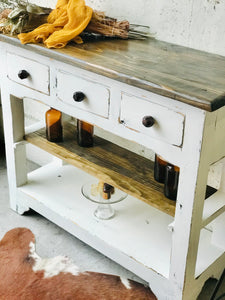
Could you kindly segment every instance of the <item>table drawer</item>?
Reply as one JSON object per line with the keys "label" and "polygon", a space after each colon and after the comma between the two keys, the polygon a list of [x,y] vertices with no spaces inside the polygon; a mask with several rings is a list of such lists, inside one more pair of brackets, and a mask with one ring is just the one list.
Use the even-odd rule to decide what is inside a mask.
{"label": "table drawer", "polygon": [[183,114],[158,104],[152,103],[140,98],[124,93],[122,93],[121,112],[120,119],[126,127],[141,133],[177,146],[181,146],[183,140],[184,122],[185,118]]}
{"label": "table drawer", "polygon": [[107,87],[91,80],[70,74],[60,70],[57,74],[57,95],[60,100],[76,108],[87,111],[92,113],[103,117],[108,118],[109,110],[110,91]]}
{"label": "table drawer", "polygon": [[20,84],[43,93],[49,95],[49,67],[32,60],[16,55],[9,53],[7,53],[7,72],[9,79],[10,79]]}

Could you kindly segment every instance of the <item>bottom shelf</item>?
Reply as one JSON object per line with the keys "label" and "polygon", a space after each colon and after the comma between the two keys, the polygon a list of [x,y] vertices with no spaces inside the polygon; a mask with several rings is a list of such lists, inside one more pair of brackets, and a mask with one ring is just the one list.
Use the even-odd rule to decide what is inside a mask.
{"label": "bottom shelf", "polygon": [[[113,248],[129,257],[143,268],[149,268],[154,270],[165,277],[169,276],[170,257],[171,247],[171,237],[172,233],[166,227],[173,221],[172,217],[131,196],[120,202],[112,205],[117,212],[114,218],[107,220],[100,220],[95,218],[93,213],[97,205],[86,199],[81,193],[81,188],[84,183],[95,178],[91,176],[71,165],[58,166],[53,163],[36,170],[28,174],[28,183],[20,187],[19,191],[29,196],[26,204],[31,208],[39,212],[50,210],[57,214],[58,218],[56,222],[61,219],[69,220],[74,230],[82,230],[96,239],[105,243],[107,247]],[[92,246],[91,238],[87,243]],[[46,213],[45,217],[50,218]],[[118,261],[121,265],[123,263]]]}
{"label": "bottom shelf", "polygon": [[[172,243],[172,234],[168,229],[168,225],[173,221],[172,217],[131,196],[120,202],[112,205],[116,211],[115,217],[109,220],[101,220],[94,218],[93,213],[97,204],[93,203],[85,198],[81,193],[81,188],[84,183],[95,178],[71,165],[58,165],[55,163],[51,163],[28,174],[28,180],[27,184],[18,188],[19,194],[28,206],[73,234],[88,244],[138,275],[148,282],[149,277],[148,274],[149,269],[169,279],[171,249]],[[223,254],[223,250],[215,247],[211,243],[211,232],[202,228],[196,270],[196,277],[200,275],[206,269],[218,258]]]}

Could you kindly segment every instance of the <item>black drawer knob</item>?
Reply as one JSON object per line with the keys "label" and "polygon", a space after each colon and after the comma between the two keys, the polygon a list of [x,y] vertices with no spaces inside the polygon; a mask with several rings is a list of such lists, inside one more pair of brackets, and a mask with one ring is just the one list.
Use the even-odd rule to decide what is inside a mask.
{"label": "black drawer knob", "polygon": [[26,70],[20,70],[18,74],[18,77],[23,80],[24,79],[28,78],[30,75]]}
{"label": "black drawer knob", "polygon": [[78,102],[82,102],[85,98],[85,94],[83,92],[77,91],[79,92],[75,92],[73,95],[73,97],[74,101]]}
{"label": "black drawer knob", "polygon": [[145,116],[144,118],[143,116],[142,123],[145,127],[152,127],[155,123],[155,119],[151,116]]}

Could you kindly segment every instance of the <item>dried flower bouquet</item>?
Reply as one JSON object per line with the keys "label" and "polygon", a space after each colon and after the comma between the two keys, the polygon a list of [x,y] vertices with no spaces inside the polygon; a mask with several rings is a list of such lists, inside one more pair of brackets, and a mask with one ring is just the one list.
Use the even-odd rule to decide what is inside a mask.
{"label": "dried flower bouquet", "polygon": [[[6,33],[17,34],[23,32],[27,32],[31,31],[36,28],[40,25],[46,23],[47,18],[52,9],[50,9],[41,7],[24,1],[12,0],[3,0],[0,4],[0,32]],[[93,35],[109,37],[114,37],[124,39],[132,38],[137,39],[144,39],[150,36],[149,31],[149,27],[145,26],[130,24],[127,20],[119,21],[117,19],[106,16],[104,12],[97,11],[93,11],[93,14],[91,20],[85,30],[83,31],[82,36],[89,35]]]}

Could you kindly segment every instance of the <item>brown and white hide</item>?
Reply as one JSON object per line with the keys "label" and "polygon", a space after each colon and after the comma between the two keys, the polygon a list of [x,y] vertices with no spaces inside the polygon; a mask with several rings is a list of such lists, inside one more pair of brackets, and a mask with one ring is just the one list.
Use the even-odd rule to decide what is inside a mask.
{"label": "brown and white hide", "polygon": [[32,232],[26,228],[15,228],[6,233],[0,243],[0,299],[4,300],[82,300],[126,300],[131,299],[135,300],[156,299],[156,298],[149,288],[137,282],[127,279],[123,279],[118,276],[94,272],[79,272],[78,268],[65,257],[61,256],[47,259],[43,259],[35,253],[35,238]]}

